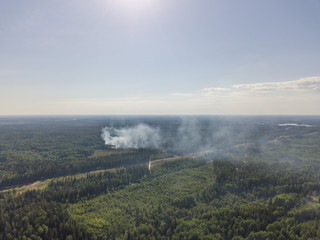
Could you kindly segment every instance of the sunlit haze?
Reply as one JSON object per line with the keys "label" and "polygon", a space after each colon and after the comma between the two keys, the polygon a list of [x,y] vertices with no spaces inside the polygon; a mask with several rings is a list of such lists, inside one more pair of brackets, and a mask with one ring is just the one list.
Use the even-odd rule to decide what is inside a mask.
{"label": "sunlit haze", "polygon": [[191,115],[248,114],[259,115],[272,114],[320,115],[320,44],[320,1],[301,1],[295,0],[271,1],[177,0],[137,0],[47,1],[0,1],[0,115],[73,115],[77,114],[114,115]]}

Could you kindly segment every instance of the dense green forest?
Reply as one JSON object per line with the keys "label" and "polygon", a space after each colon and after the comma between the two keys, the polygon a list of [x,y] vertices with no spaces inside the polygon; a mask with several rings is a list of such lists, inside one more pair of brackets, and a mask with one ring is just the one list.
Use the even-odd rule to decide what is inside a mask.
{"label": "dense green forest", "polygon": [[181,159],[153,168],[151,174],[145,165],[123,169],[116,172],[90,175],[78,179],[71,177],[53,181],[44,191],[31,190],[18,195],[13,192],[1,194],[1,239],[91,239],[318,239],[320,235],[319,220],[320,214],[319,193],[320,187],[319,176],[307,176],[303,173],[281,163],[251,162],[245,165],[239,161],[218,160],[209,163],[199,160]]}
{"label": "dense green forest", "polygon": [[96,149],[107,149],[100,136],[101,134],[102,123],[98,121],[85,121],[84,123],[76,124],[67,120],[62,121],[46,120],[45,123],[38,119],[22,124],[16,124],[0,126],[0,189],[11,187],[49,178],[68,175],[81,172],[87,172],[92,170],[118,167],[140,163],[148,161],[151,155],[159,151],[148,149],[142,149],[135,151],[111,154],[104,156],[90,158]]}
{"label": "dense green forest", "polygon": [[[180,239],[320,239],[320,129],[316,127],[280,127],[272,125],[260,125],[250,129],[248,122],[243,120],[244,131],[232,141],[222,140],[225,148],[196,155],[188,155],[170,158],[180,152],[165,152],[155,149],[112,150],[106,147],[100,136],[106,120],[89,120],[76,124],[48,122],[42,125],[42,121],[23,125],[17,124],[0,126],[1,185],[4,190],[12,185],[27,184],[37,180],[52,178],[44,188],[18,191],[14,188],[0,192],[0,239]],[[161,164],[155,164],[158,158],[169,158]],[[155,160],[150,171],[147,164],[148,160]],[[105,171],[89,173],[90,170],[109,169]],[[246,142],[237,141],[245,135]],[[244,151],[247,156],[247,163],[244,163]],[[171,130],[176,121],[166,128]],[[163,125],[169,124],[162,119]],[[233,128],[239,127],[238,122]],[[81,175],[72,174],[87,173]]]}

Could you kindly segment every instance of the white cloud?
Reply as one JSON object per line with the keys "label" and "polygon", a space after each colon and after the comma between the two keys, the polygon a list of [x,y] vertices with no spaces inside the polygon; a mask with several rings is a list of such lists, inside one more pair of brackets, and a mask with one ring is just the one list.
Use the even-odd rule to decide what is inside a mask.
{"label": "white cloud", "polygon": [[227,88],[203,88],[205,89],[201,89],[207,93],[204,95],[209,96],[220,94],[224,94],[228,92],[230,92],[231,89]]}
{"label": "white cloud", "polygon": [[252,92],[256,92],[275,91],[279,91],[296,90],[301,91],[306,90],[319,91],[320,89],[320,77],[310,77],[308,78],[302,78],[298,80],[289,81],[277,82],[253,83],[255,84],[242,84],[234,85],[233,84],[232,89],[237,90],[246,90]]}
{"label": "white cloud", "polygon": [[181,97],[191,96],[194,94],[188,93],[172,93],[169,95]]}
{"label": "white cloud", "polygon": [[298,80],[277,82],[270,82],[247,84],[241,84],[233,85],[229,88],[207,88],[201,89],[205,92],[204,96],[215,96],[219,95],[241,94],[252,93],[258,94],[265,93],[275,95],[280,95],[283,93],[290,93],[294,92],[296,94],[309,92],[316,93],[320,91],[320,77],[310,77],[308,78],[302,78]]}
{"label": "white cloud", "polygon": [[204,94],[198,96],[198,104],[200,105],[207,106],[208,111],[211,111],[220,114],[320,114],[319,101],[320,103],[320,77],[308,77],[290,81],[256,83],[248,84],[241,84],[233,85],[228,88],[222,88],[216,87],[202,89]]}
{"label": "white cloud", "polygon": [[45,97],[39,98],[30,96],[25,93],[18,94],[14,96],[5,95],[4,90],[0,96],[0,113],[4,115],[13,114],[86,114],[116,114],[120,115],[159,114],[169,115],[196,114],[263,114],[310,114],[315,115],[320,113],[319,102],[320,104],[320,77],[312,77],[291,81],[248,84],[240,84],[232,86],[228,88],[206,88],[199,92],[196,90],[192,93],[172,93],[171,95],[147,97],[111,98],[107,96],[103,98],[60,98],[58,102],[49,97]]}

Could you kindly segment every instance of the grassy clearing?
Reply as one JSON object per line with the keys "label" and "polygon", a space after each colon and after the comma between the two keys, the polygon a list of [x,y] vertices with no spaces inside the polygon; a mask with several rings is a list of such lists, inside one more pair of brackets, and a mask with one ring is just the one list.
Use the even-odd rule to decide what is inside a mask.
{"label": "grassy clearing", "polygon": [[[37,181],[31,184],[26,185],[0,191],[1,192],[17,191],[16,192],[17,194],[20,193],[30,190],[42,190],[46,188],[52,180],[62,180],[66,178],[73,177],[77,179],[85,177],[89,174],[98,174],[103,173],[109,171],[113,172],[118,170],[122,168],[123,167],[118,168],[106,169],[102,170],[98,170],[82,173],[60,177],[48,179],[41,181]],[[177,156],[173,157],[156,159],[151,161],[151,168],[158,166],[166,162],[176,161],[177,160],[185,158],[194,158],[206,155],[211,153],[214,151],[208,151],[204,152],[196,153],[185,156]],[[134,151],[128,150],[95,150],[94,154],[88,158],[92,158],[104,156],[115,154],[119,154],[132,152]],[[158,157],[162,157],[164,156],[160,156]]]}
{"label": "grassy clearing", "polygon": [[[37,181],[31,184],[13,188],[0,191],[1,192],[5,192],[14,191],[18,194],[29,190],[42,190],[46,188],[49,184],[51,181],[56,180],[64,180],[62,179],[73,177],[77,179],[86,177],[89,174],[98,174],[106,172],[114,172],[124,167],[120,167],[118,168],[106,169],[102,170],[98,170],[82,173],[60,177],[48,179],[41,181]],[[181,157],[175,157],[173,158],[159,159],[152,161],[152,165],[150,166],[154,167],[162,164],[165,162],[177,160],[183,158]],[[117,154],[121,153],[122,152],[117,152]],[[100,150],[97,150],[97,151],[101,151]],[[101,150],[102,151],[104,151],[105,150]]]}
{"label": "grassy clearing", "polygon": [[45,181],[37,181],[31,184],[25,185],[23,186],[10,189],[8,189],[0,191],[0,192],[4,192],[15,191],[17,194],[22,193],[29,190],[42,190],[46,188],[49,184],[51,181],[58,180],[62,180],[68,178],[73,177],[77,179],[86,177],[89,174],[98,174],[106,172],[114,172],[121,169],[121,166],[120,168],[116,168],[101,170],[97,170],[84,173],[74,174],[76,175],[70,175],[62,177],[53,178],[44,180]]}
{"label": "grassy clearing", "polygon": [[8,189],[0,191],[1,192],[6,192],[15,191],[17,195],[18,194],[25,192],[29,190],[40,190],[45,189],[48,185],[51,180],[52,182],[52,179],[46,179],[48,180],[41,181],[37,181],[31,184],[26,185],[10,189]]}

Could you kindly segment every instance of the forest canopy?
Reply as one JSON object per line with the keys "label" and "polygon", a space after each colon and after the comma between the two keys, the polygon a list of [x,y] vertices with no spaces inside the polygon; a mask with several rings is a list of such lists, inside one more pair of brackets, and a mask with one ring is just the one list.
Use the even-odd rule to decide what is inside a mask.
{"label": "forest canopy", "polygon": [[[0,199],[0,239],[213,239],[320,239],[320,178],[319,174],[320,166],[320,129],[316,127],[284,127],[276,125],[278,119],[271,119],[269,123],[252,125],[257,119],[241,119],[227,119],[234,129],[240,129],[231,141],[221,137],[221,145],[216,144],[216,139],[205,145],[209,147],[212,143],[216,148],[190,154],[181,150],[162,147],[157,149],[112,149],[107,147],[101,136],[101,129],[108,124],[115,124],[109,119],[84,119],[76,124],[68,120],[57,123],[52,120],[34,120],[24,124],[0,125],[1,186]],[[151,119],[144,119],[144,123],[163,129],[166,135],[175,133],[174,129],[180,126],[179,119]],[[209,118],[196,125],[213,131]],[[210,136],[218,136],[210,133],[196,141],[208,140]],[[137,120],[127,119],[127,123],[136,124]],[[233,130],[227,133],[225,137],[234,132]]]}

